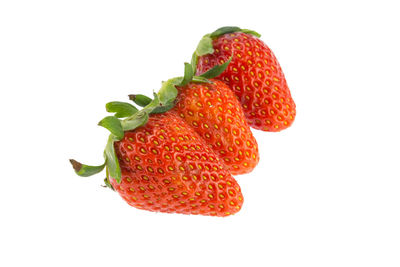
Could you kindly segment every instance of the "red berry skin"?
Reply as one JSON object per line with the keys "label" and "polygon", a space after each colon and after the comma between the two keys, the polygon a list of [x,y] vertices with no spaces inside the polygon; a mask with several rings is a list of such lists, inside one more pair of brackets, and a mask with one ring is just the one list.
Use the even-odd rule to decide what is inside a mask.
{"label": "red berry skin", "polygon": [[233,56],[232,60],[225,71],[216,78],[225,82],[236,94],[242,106],[248,122],[251,127],[259,130],[276,132],[287,128],[293,123],[296,113],[296,107],[286,82],[286,80],[281,68],[275,56],[265,43],[252,35],[240,32],[236,32],[222,35],[213,40],[214,53],[199,57],[197,68],[197,74],[204,73],[215,65],[223,63]]}
{"label": "red berry skin", "polygon": [[114,147],[121,167],[122,179],[120,184],[113,178],[109,179],[113,187],[129,205],[141,209],[158,212],[207,215],[214,216],[226,216],[236,213],[242,208],[243,198],[240,187],[228,171],[224,168],[219,159],[198,134],[173,112],[151,115],[146,125],[131,131],[127,131],[121,141],[115,142]]}
{"label": "red berry skin", "polygon": [[233,175],[244,174],[252,171],[259,161],[259,155],[257,142],[250,129],[240,105],[235,95],[226,84],[217,80],[211,80],[213,83],[190,83],[183,87],[178,87],[178,95],[175,106],[171,111],[174,111],[192,127],[206,142],[213,150],[221,160],[225,166]]}

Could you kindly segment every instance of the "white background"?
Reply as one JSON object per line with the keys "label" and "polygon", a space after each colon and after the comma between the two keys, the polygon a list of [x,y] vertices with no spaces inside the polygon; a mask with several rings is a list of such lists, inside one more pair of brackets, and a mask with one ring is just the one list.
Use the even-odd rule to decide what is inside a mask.
{"label": "white background", "polygon": [[[399,9],[393,1],[188,1],[9,1],[0,2],[1,181],[0,192],[1,217],[0,222],[0,266],[308,266],[400,266],[400,215],[399,126],[400,68]],[[228,24],[256,30],[278,57],[297,105],[297,117],[292,127],[281,133],[254,132],[259,144],[261,159],[258,167],[251,174],[237,177],[245,197],[244,207],[238,214],[225,218],[161,214],[137,210],[125,204],[116,193],[101,187],[103,175],[83,179],[75,175],[67,160],[72,157],[90,164],[100,164],[108,131],[95,125],[105,114],[104,103],[114,100],[126,101],[128,93],[147,93],[159,89],[161,81],[182,74],[184,61],[188,60],[202,35]]]}

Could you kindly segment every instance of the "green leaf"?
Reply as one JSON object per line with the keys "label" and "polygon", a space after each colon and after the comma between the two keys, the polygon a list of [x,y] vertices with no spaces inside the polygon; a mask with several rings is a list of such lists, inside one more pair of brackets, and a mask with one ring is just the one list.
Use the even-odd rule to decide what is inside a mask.
{"label": "green leaf", "polygon": [[215,38],[227,33],[229,33],[241,31],[242,30],[238,27],[234,26],[226,26],[218,29],[212,33],[210,35],[211,38]]}
{"label": "green leaf", "polygon": [[144,110],[142,110],[140,111],[134,115],[122,121],[121,122],[121,126],[122,124],[123,131],[127,131],[135,129],[143,125],[147,122],[149,116],[148,115],[148,111]]}
{"label": "green leaf", "polygon": [[106,104],[106,108],[107,112],[115,112],[115,117],[120,118],[128,117],[136,113],[138,110],[136,107],[128,103],[115,101],[114,102],[110,102]]}
{"label": "green leaf", "polygon": [[191,64],[193,71],[194,76],[196,73],[197,65],[198,61],[198,57],[195,51],[192,55],[191,62]]}
{"label": "green leaf", "polygon": [[262,37],[260,36],[262,35],[257,32],[252,30],[246,29],[241,29],[241,32],[245,33],[250,34],[258,38]]}
{"label": "green leaf", "polygon": [[152,100],[152,99],[144,95],[140,94],[133,94],[129,95],[129,97],[130,101],[131,100],[138,105],[138,106],[143,107],[147,106]]}
{"label": "green leaf", "polygon": [[109,130],[112,134],[116,136],[118,140],[121,140],[122,139],[124,135],[124,131],[121,124],[121,121],[117,118],[113,116],[108,116],[104,118],[97,124]]}
{"label": "green leaf", "polygon": [[163,105],[167,105],[173,102],[175,99],[178,93],[176,87],[182,80],[181,76],[176,78],[172,78],[167,81],[162,83],[162,86],[158,93],[158,98],[159,102]]}
{"label": "green leaf", "polygon": [[200,41],[197,47],[195,53],[196,51],[197,56],[202,56],[207,54],[211,54],[215,51],[214,50],[212,43],[212,40],[209,35],[205,35]]}
{"label": "green leaf", "polygon": [[179,85],[180,86],[184,86],[188,84],[192,79],[194,75],[194,70],[191,64],[187,63],[183,63],[185,64],[184,76],[182,80]]}
{"label": "green leaf", "polygon": [[169,110],[173,108],[174,106],[174,104],[172,103],[170,104],[168,104],[163,106],[159,106],[155,108],[151,111],[151,114],[164,113]]}
{"label": "green leaf", "polygon": [[77,175],[84,177],[87,177],[96,174],[100,172],[104,169],[105,165],[105,163],[101,165],[97,166],[92,166],[83,164],[73,159],[70,159],[70,163],[71,163]]}
{"label": "green leaf", "polygon": [[106,161],[107,171],[109,175],[113,178],[119,183],[121,182],[121,171],[118,159],[115,152],[114,147],[114,141],[116,141],[113,135],[110,135],[104,152],[104,156]]}
{"label": "green leaf", "polygon": [[218,29],[209,35],[212,39],[214,39],[224,34],[229,33],[237,32],[241,32],[245,33],[250,34],[259,38],[261,35],[255,31],[247,29],[242,29],[238,27],[234,26],[225,26],[227,27],[222,27]]}
{"label": "green leaf", "polygon": [[212,83],[212,81],[211,81],[206,78],[199,76],[194,76],[192,80],[192,82],[203,83]]}
{"label": "green leaf", "polygon": [[232,57],[230,57],[226,62],[220,65],[216,65],[212,68],[206,72],[200,75],[200,77],[203,77],[209,79],[219,76],[227,67],[230,63],[232,59]]}
{"label": "green leaf", "polygon": [[109,180],[108,175],[104,180],[105,186],[103,187],[107,187],[114,191],[115,191],[115,190],[111,184]]}

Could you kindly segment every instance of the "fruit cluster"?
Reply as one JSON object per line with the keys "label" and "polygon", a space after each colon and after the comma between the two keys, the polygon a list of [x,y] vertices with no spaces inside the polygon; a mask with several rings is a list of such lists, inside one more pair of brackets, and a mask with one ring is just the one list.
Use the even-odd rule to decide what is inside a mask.
{"label": "fruit cluster", "polygon": [[105,162],[99,166],[84,165],[74,160],[70,160],[77,174],[86,177],[100,172],[106,167],[105,185],[113,190],[117,191],[128,204],[140,209],[161,212],[218,216],[227,216],[237,212],[242,208],[243,198],[240,187],[232,176],[252,172],[259,160],[258,146],[249,126],[265,131],[279,131],[291,126],[296,114],[295,104],[291,97],[284,75],[272,51],[259,39],[260,35],[256,32],[235,27],[223,27],[203,37],[192,57],[191,63],[185,63],[184,76],[171,79],[163,83],[161,88],[152,98],[142,95],[130,95],[129,97],[141,110],[130,103],[122,102],[111,102],[106,105],[107,111],[116,114],[104,118],[98,123],[111,132],[104,152]]}

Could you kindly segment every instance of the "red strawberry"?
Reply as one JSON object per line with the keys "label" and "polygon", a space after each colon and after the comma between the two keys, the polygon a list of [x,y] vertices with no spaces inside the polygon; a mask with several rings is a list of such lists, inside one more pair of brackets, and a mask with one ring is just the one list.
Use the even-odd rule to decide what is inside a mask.
{"label": "red strawberry", "polygon": [[242,207],[243,199],[239,186],[232,176],[222,166],[218,158],[201,138],[174,113],[169,112],[151,116],[147,124],[143,127],[127,132],[122,140],[115,143],[115,148],[122,172],[122,179],[119,185],[115,179],[110,180],[113,187],[123,198],[128,204],[141,209],[160,212],[225,216],[236,213]]}
{"label": "red strawberry", "polygon": [[225,83],[215,80],[211,80],[212,83],[197,83],[191,82],[185,86],[178,87],[178,95],[175,106],[172,110],[177,112],[212,148],[232,174],[243,174],[252,171],[259,161],[259,156],[257,143],[249,127],[246,122],[245,117],[238,101],[235,95]]}
{"label": "red strawberry", "polygon": [[227,61],[232,56],[231,62],[223,73],[216,78],[227,83],[237,96],[242,106],[248,122],[251,127],[266,131],[280,131],[287,128],[292,124],[296,114],[295,104],[291,96],[285,77],[279,64],[275,56],[265,43],[258,38],[260,35],[255,32],[241,29],[237,27],[223,27],[214,32],[203,37],[196,51],[198,57],[197,73],[201,74],[207,71],[216,65]]}
{"label": "red strawberry", "polygon": [[[218,216],[228,216],[239,211],[243,203],[243,197],[239,186],[235,180],[202,138],[174,112],[169,111],[177,94],[176,86],[178,81],[173,79],[165,83],[160,91],[150,103],[142,110],[138,112],[136,108],[128,103],[114,102],[107,104],[107,111],[116,112],[115,116],[106,117],[98,124],[110,130],[111,134],[104,153],[106,161],[102,166],[89,166],[70,160],[78,175],[88,176],[101,172],[106,165],[107,171],[106,185],[116,190],[129,205],[146,210],[172,213],[195,214]],[[121,121],[116,117],[127,117]]]}

